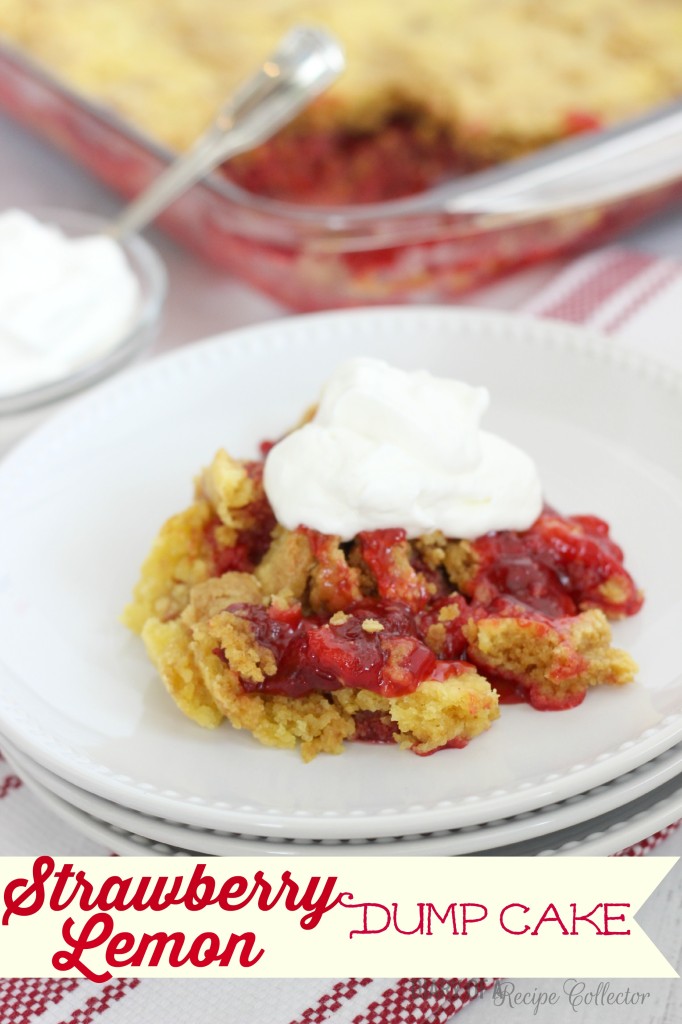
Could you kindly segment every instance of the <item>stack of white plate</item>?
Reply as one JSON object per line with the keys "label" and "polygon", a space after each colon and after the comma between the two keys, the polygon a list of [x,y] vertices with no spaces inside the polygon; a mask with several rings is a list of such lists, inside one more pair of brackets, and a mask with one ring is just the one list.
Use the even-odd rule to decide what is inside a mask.
{"label": "stack of white plate", "polygon": [[[682,817],[682,455],[682,382],[678,376],[574,328],[493,314],[434,309],[340,313],[275,322],[196,345],[123,375],[73,404],[18,447],[0,466],[0,746],[26,781],[58,814],[117,853],[331,855],[612,854]],[[486,425],[529,450],[540,469],[548,501],[563,512],[592,512],[607,518],[647,599],[639,615],[614,625],[614,643],[630,651],[641,666],[636,683],[624,688],[597,687],[576,710],[542,714],[525,705],[505,706],[493,728],[466,747],[421,758],[388,746],[351,744],[341,757],[321,756],[306,766],[295,752],[269,749],[227,725],[206,732],[182,716],[161,686],[140,645],[117,621],[159,523],[189,501],[191,478],[220,445],[241,456],[253,456],[259,439],[278,436],[308,406],[336,362],[361,353],[489,386],[494,402]]]}

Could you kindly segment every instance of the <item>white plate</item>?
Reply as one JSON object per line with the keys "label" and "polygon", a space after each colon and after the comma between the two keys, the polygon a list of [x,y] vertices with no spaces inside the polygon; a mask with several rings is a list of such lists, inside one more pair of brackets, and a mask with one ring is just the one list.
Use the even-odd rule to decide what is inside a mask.
{"label": "white plate", "polygon": [[643,842],[663,830],[678,823],[682,814],[682,786],[679,777],[672,780],[638,800],[611,812],[552,835],[549,839],[534,840],[507,847],[500,847],[495,850],[495,856],[610,856]]}
{"label": "white plate", "polygon": [[[682,811],[682,792],[677,779],[637,801],[611,813],[562,831],[548,839],[538,840],[474,854],[480,856],[611,856],[643,841],[678,821]],[[54,813],[81,834],[123,856],[204,856],[192,846],[183,847],[159,841],[143,832],[134,832],[112,824],[80,809],[53,793],[29,774],[24,779],[32,792]],[[303,847],[302,853],[337,855],[335,851],[324,845]],[[263,855],[271,844],[267,839],[263,839],[254,854]],[[245,855],[240,846],[232,851],[232,855]],[[366,847],[362,847],[357,853],[364,856]],[[351,851],[344,847],[344,857]],[[294,852],[290,845],[288,855]],[[194,834],[188,829],[188,837]]]}
{"label": "white plate", "polygon": [[[653,758],[682,739],[682,685],[679,623],[682,617],[682,486],[679,439],[682,434],[682,383],[679,376],[568,326],[502,315],[439,309],[344,312],[296,318],[243,330],[152,362],[103,386],[51,420],[0,464],[0,683],[0,728],[23,752],[75,784],[131,808],[184,823],[260,835],[333,839],[418,833],[488,821],[540,807],[601,784]],[[252,455],[260,438],[277,436],[307,406],[336,362],[358,353],[373,354],[405,367],[423,367],[489,386],[494,399],[488,426],[527,448],[539,465],[549,501],[566,512],[593,512],[607,517],[628,554],[628,564],[648,593],[643,613],[615,626],[615,639],[640,661],[639,683],[622,690],[597,688],[577,710],[541,715],[527,706],[506,707],[495,727],[464,749],[419,759],[394,748],[355,744],[341,758],[323,757],[305,766],[294,753],[263,748],[248,734],[225,727],[206,733],[176,712],[137,641],[116,621],[159,523],[189,500],[191,478],[221,444],[237,455]]]}
{"label": "white plate", "polygon": [[18,774],[29,783],[34,783],[78,809],[109,824],[135,834],[143,834],[151,840],[181,848],[188,846],[197,854],[217,856],[282,855],[420,856],[424,855],[441,856],[462,855],[478,852],[494,855],[498,848],[533,840],[543,844],[549,835],[598,818],[640,799],[670,780],[682,781],[682,744],[611,782],[557,804],[498,821],[457,830],[396,838],[340,840],[282,840],[195,828],[137,812],[98,797],[67,782],[18,751],[2,737],[2,750]]}

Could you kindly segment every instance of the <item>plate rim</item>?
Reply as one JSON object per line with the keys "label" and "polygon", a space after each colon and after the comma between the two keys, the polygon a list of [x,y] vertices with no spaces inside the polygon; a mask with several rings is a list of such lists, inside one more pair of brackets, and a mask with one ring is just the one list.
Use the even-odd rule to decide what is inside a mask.
{"label": "plate rim", "polygon": [[[6,738],[0,736],[0,744],[9,761],[20,775],[27,774],[38,784],[69,804],[109,825],[138,835],[134,820],[139,817],[139,827],[151,841],[184,848],[180,838],[182,831],[187,830],[187,846],[196,834],[212,833],[216,838],[216,850],[196,850],[199,855],[241,856],[276,854],[296,856],[348,855],[351,850],[358,855],[421,856],[449,856],[475,853],[493,856],[498,848],[532,841],[536,843],[559,832],[615,812],[620,808],[645,797],[677,777],[682,787],[682,743],[662,754],[656,759],[557,805],[548,805],[504,819],[440,833],[425,834],[409,837],[390,837],[391,843],[362,839],[339,841],[272,840],[265,837],[246,836],[206,829],[192,829],[188,826],[142,813],[97,796],[70,783],[39,765],[28,756],[7,744]],[[665,757],[670,755],[663,765],[663,772],[646,772],[646,767]],[[457,832],[465,834],[480,833],[483,844],[467,842],[467,838],[452,835]],[[160,834],[167,829],[178,829],[175,841]],[[499,834],[513,826],[518,835],[507,839]],[[543,827],[539,818],[553,817],[550,827]],[[217,845],[224,840],[226,848],[234,844],[234,849],[218,850]],[[487,842],[491,832],[500,838],[491,845]],[[146,834],[150,825],[159,833],[155,836]],[[114,820],[120,811],[120,820]]]}
{"label": "plate rim", "polygon": [[[630,817],[614,823],[604,830],[591,832],[579,841],[566,840],[559,845],[536,851],[532,856],[544,857],[565,856],[614,856],[668,827],[679,828],[678,814],[682,813],[682,788]],[[37,799],[41,800],[55,815],[75,829],[79,835],[108,848],[118,855],[127,856],[200,857],[207,856],[118,827],[76,807],[48,790],[34,779],[28,785]],[[495,851],[481,851],[481,856],[496,856]]]}

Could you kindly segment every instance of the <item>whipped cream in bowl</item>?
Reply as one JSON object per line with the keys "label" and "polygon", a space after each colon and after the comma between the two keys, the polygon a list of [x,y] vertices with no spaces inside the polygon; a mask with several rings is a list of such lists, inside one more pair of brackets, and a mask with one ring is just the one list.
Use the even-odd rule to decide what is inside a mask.
{"label": "whipped cream in bowl", "polygon": [[156,335],[166,288],[166,273],[160,258],[142,238],[134,236],[119,243],[106,236],[106,220],[75,211],[10,209],[0,212],[0,414],[10,414],[41,406],[85,387],[112,372],[150,343]]}
{"label": "whipped cream in bowl", "polygon": [[271,449],[265,463],[264,486],[278,521],[291,530],[302,525],[349,540],[363,530],[403,528],[410,539],[439,529],[447,536],[472,540],[492,530],[524,530],[531,526],[542,510],[542,487],[535,464],[526,453],[499,436],[480,429],[480,421],[491,399],[486,389],[450,379],[436,377],[425,371],[405,372],[376,359],[357,358],[340,365],[326,383],[313,419],[286,436]]}

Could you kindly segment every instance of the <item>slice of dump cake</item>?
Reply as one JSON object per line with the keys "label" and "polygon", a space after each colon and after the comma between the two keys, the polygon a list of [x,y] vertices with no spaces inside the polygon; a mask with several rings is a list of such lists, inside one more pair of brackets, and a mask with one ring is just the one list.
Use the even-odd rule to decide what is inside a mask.
{"label": "slice of dump cake", "polygon": [[[237,461],[221,450],[197,480],[194,504],[164,524],[146,561],[124,621],[139,634],[176,704],[202,726],[216,726],[223,717],[269,746],[299,747],[306,761],[322,751],[337,753],[348,739],[392,742],[421,754],[464,745],[499,717],[498,703],[523,700],[540,710],[563,709],[579,705],[591,685],[622,685],[632,680],[637,667],[627,653],[612,648],[608,619],[636,613],[643,601],[604,522],[593,517],[563,517],[543,506],[524,456],[515,462],[525,482],[525,499],[501,472],[482,472],[495,441],[480,445],[478,424],[485,398],[455,381],[450,397],[462,399],[452,438],[441,437],[426,454],[420,405],[430,405],[432,377],[394,371],[375,361],[359,360],[340,368],[324,392],[316,415],[271,450],[265,461]],[[304,484],[310,446],[337,447],[333,472],[346,474],[346,481],[333,480],[337,533],[319,530],[331,497],[317,493],[325,474]],[[420,463],[412,480],[380,481],[374,450],[381,450],[393,470]],[[391,515],[397,493],[403,503],[402,522],[378,528],[373,518]],[[466,527],[467,539],[447,537],[440,524],[453,518]],[[311,514],[298,514],[289,489],[298,480],[300,498]],[[443,505],[446,463],[452,467],[450,508]],[[281,468],[303,458],[291,480]],[[505,518],[489,530],[491,508]],[[525,503],[526,529],[519,528],[519,504]],[[355,530],[359,507],[369,528]],[[476,521],[484,523],[486,532],[477,537]],[[498,449],[508,462],[511,445]],[[339,524],[354,523],[350,536]]]}

